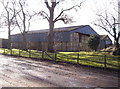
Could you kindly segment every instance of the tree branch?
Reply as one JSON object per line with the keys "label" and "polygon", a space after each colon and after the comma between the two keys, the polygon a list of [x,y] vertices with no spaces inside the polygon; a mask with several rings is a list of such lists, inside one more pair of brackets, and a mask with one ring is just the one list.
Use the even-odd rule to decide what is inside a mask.
{"label": "tree branch", "polygon": [[66,0],[58,0],[60,1],[56,2],[56,6],[57,5],[61,2],[62,2]]}
{"label": "tree branch", "polygon": [[120,30],[118,33],[118,41],[120,38]]}
{"label": "tree branch", "polygon": [[45,0],[45,3],[48,9],[50,10],[50,7],[47,0]]}
{"label": "tree branch", "polygon": [[62,18],[57,19],[56,22],[61,20],[62,21],[66,24],[69,23],[73,22],[72,18],[73,20],[73,18],[68,16],[67,14],[64,14],[60,17]]}
{"label": "tree branch", "polygon": [[109,33],[113,38],[115,36],[112,34],[111,33],[108,29],[107,31],[107,28],[98,24],[95,23],[93,24],[103,29]]}
{"label": "tree branch", "polygon": [[49,22],[49,16],[46,12],[42,10],[42,11],[39,12],[38,14],[39,14],[43,17],[45,17],[42,19],[46,18]]}
{"label": "tree branch", "polygon": [[16,22],[16,23],[21,33],[22,33],[21,27],[20,26],[16,17],[15,16]]}
{"label": "tree branch", "polygon": [[11,23],[14,18],[21,10],[20,9],[17,13],[15,8],[14,4],[15,6],[15,2],[12,2],[13,8],[13,15],[11,19],[10,20]]}
{"label": "tree branch", "polygon": [[29,31],[30,25],[30,21],[34,15],[30,15],[28,12],[29,17],[28,15],[29,19],[28,20],[28,28],[27,33]]}
{"label": "tree branch", "polygon": [[97,16],[102,17],[101,20],[102,18],[108,23],[105,23],[111,27],[109,28],[112,28],[112,24],[109,22],[107,18],[106,19],[103,15],[99,15]]}
{"label": "tree branch", "polygon": [[62,14],[67,11],[71,10],[77,7],[81,7],[81,6],[83,2],[81,2],[80,5],[76,5],[67,9],[61,11],[59,15],[55,18],[54,22],[58,21]]}
{"label": "tree branch", "polygon": [[4,0],[3,0],[2,4],[6,11],[8,12],[7,7],[8,9],[9,2],[7,2],[7,5],[5,5]]}

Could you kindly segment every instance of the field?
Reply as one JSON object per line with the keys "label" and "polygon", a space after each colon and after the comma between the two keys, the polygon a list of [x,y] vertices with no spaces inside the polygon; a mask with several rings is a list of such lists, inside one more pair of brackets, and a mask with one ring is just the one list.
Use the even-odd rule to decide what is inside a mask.
{"label": "field", "polygon": [[56,52],[54,53],[44,52],[36,50],[31,50],[25,51],[16,49],[12,49],[12,51],[11,51],[8,49],[0,49],[0,53],[9,55],[22,56],[20,57],[36,58],[38,60],[42,59],[46,59],[58,61],[70,62],[71,63],[77,64],[90,66],[103,68],[118,69],[120,68],[120,56],[116,56],[109,54],[111,53],[105,52],[82,52],[84,51],[78,52]]}

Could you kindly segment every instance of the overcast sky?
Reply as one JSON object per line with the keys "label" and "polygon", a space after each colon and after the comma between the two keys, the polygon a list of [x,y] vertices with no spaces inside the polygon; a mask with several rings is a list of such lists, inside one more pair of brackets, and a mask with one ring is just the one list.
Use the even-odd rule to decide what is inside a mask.
{"label": "overcast sky", "polygon": [[[62,22],[57,22],[55,25],[55,27],[64,27],[68,26],[83,25],[89,25],[99,33],[102,34],[108,34],[103,31],[103,30],[101,31],[93,25],[91,23],[96,20],[96,13],[97,11],[101,11],[105,9],[106,7],[109,11],[110,10],[113,8],[113,3],[114,5],[117,3],[113,2],[116,0],[86,0],[86,2],[82,5],[81,10],[80,10],[77,12],[73,11],[69,12],[70,16],[73,16],[74,17],[74,21],[76,22],[69,24],[67,24],[67,25]],[[38,19],[39,20],[32,21],[31,25],[30,30],[36,30],[49,28],[47,27],[49,26],[46,20],[42,20]],[[47,10],[46,8],[45,10],[45,5],[40,2],[40,0],[29,0],[29,5],[30,5],[29,9],[30,11],[35,10],[44,9],[46,12]],[[7,32],[0,32],[0,39],[1,37],[3,38],[7,38],[7,34],[4,34]],[[18,30],[14,30],[13,32],[12,30],[12,34],[19,33],[19,31]],[[69,6],[73,4],[70,2],[66,4]],[[62,7],[66,8],[63,3],[61,6]],[[77,3],[78,0],[73,0],[76,1],[75,3]],[[69,1],[71,0],[66,0],[66,2]],[[56,8],[58,9],[61,7]],[[114,13],[113,11],[110,12]],[[2,8],[1,12],[3,10]]]}

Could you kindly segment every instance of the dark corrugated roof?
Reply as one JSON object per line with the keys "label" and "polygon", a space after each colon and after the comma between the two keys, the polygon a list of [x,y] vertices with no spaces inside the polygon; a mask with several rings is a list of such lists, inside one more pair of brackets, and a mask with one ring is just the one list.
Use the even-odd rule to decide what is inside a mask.
{"label": "dark corrugated roof", "polygon": [[[54,31],[57,32],[62,32],[75,30],[78,28],[82,28],[90,25],[79,25],[81,26],[77,26],[65,27],[55,28]],[[44,33],[49,31],[49,29],[44,29],[42,30],[36,30],[27,32],[30,34],[35,33]]]}

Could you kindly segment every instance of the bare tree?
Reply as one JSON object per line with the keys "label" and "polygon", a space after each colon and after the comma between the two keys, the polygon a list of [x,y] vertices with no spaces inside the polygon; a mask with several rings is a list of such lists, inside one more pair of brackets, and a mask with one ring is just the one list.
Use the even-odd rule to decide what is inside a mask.
{"label": "bare tree", "polygon": [[19,12],[15,18],[16,19],[16,23],[22,35],[22,39],[23,37],[22,41],[23,45],[22,43],[22,48],[23,50],[27,50],[27,45],[26,40],[27,42],[26,37],[27,33],[29,30],[32,17],[36,14],[30,14],[29,11],[28,11],[24,8],[26,8],[26,3],[28,3],[24,0],[19,0],[19,6],[18,6],[21,11],[20,10],[20,14]]}
{"label": "bare tree", "polygon": [[113,36],[115,41],[115,45],[116,49],[118,49],[120,45],[119,43],[120,35],[120,31],[117,31],[116,26],[114,26],[118,23],[114,21],[116,21],[114,17],[113,29],[112,27],[114,35]]}
{"label": "bare tree", "polygon": [[52,52],[54,52],[54,33],[53,29],[54,31],[54,26],[57,21],[61,21],[65,23],[66,24],[72,22],[72,18],[67,14],[64,12],[67,12],[73,9],[77,10],[78,7],[79,9],[84,1],[77,1],[80,2],[76,5],[74,5],[66,9],[63,9],[61,6],[61,10],[58,15],[58,16],[55,17],[55,11],[57,11],[55,8],[59,6],[60,3],[65,2],[65,0],[45,0],[45,2],[44,2],[46,6],[46,8],[47,8],[49,12],[48,13],[43,10],[40,11],[40,14],[45,20],[46,18],[49,24],[48,40],[48,47],[47,51]]}
{"label": "bare tree", "polygon": [[[119,48],[119,44],[120,32],[117,31],[119,30],[115,27],[118,26],[115,24],[119,23],[117,21],[117,16],[114,15],[108,12],[107,11],[106,9],[103,15],[103,13],[97,13],[97,15],[99,19],[96,20],[98,21],[93,22],[94,25],[99,27],[103,29],[111,35],[114,39],[115,48],[118,49]],[[117,13],[118,13],[118,12],[117,11]]]}
{"label": "bare tree", "polygon": [[7,26],[8,28],[8,46],[11,50],[11,37],[10,39],[11,31],[14,29],[15,25],[15,16],[16,16],[18,12],[16,12],[15,8],[16,2],[12,0],[11,1],[9,0],[10,1],[2,0],[1,2],[5,10],[5,13],[1,16],[5,17],[4,22],[3,23],[5,24],[1,24]]}

